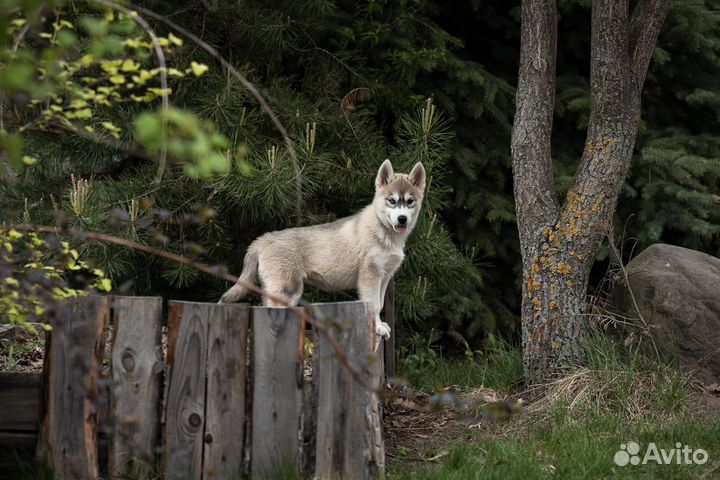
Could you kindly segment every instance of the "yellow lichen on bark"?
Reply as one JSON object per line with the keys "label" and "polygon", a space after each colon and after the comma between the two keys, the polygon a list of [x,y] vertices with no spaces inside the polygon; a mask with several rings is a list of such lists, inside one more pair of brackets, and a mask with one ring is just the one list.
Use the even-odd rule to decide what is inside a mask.
{"label": "yellow lichen on bark", "polygon": [[598,157],[609,151],[614,144],[614,141],[611,139],[607,139],[602,142],[596,144],[589,140],[587,143],[586,153],[588,157]]}
{"label": "yellow lichen on bark", "polygon": [[564,262],[560,262],[558,263],[558,267],[557,269],[559,273],[563,275],[567,275],[571,273],[572,269],[571,270],[571,266]]}

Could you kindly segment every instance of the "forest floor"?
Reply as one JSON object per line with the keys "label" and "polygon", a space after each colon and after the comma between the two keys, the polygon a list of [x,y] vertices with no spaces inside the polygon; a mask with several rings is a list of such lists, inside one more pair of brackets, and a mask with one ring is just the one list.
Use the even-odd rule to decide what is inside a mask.
{"label": "forest floor", "polygon": [[[419,412],[412,408],[386,403],[384,411],[387,469],[390,479],[451,479],[496,478],[500,479],[587,478],[626,478],[709,479],[720,478],[720,450],[716,445],[720,427],[720,397],[713,393],[696,391],[688,394],[686,411],[656,415],[650,413],[630,421],[613,411],[574,413],[560,412],[559,406],[550,417],[543,412],[534,412],[506,420],[481,420],[474,422],[453,411]],[[659,448],[674,449],[677,440],[692,448],[703,448],[708,451],[708,461],[703,465],[662,465],[616,466],[614,456],[621,444],[636,440],[643,448],[653,440]]]}
{"label": "forest floor", "polygon": [[0,324],[0,372],[38,372],[42,370],[44,350],[44,334],[32,334],[12,324]]}
{"label": "forest floor", "polygon": [[[720,479],[720,445],[716,442],[720,432],[720,388],[716,385],[706,386],[690,380],[676,369],[656,361],[617,353],[609,343],[602,342],[590,359],[591,365],[535,391],[520,391],[511,379],[522,365],[510,366],[509,356],[519,361],[519,353],[503,348],[491,354],[503,357],[503,363],[492,362],[486,354],[458,361],[435,358],[418,375],[413,364],[407,371],[409,384],[418,386],[419,390],[406,389],[401,398],[386,398],[384,412],[388,475],[390,479],[583,479],[625,478],[630,479]],[[433,411],[421,408],[429,384],[448,386],[464,401],[496,397],[511,403],[521,398],[526,402],[523,411],[505,418],[483,416],[475,419],[450,407]],[[618,465],[614,459],[623,459],[631,441],[639,445],[638,464]],[[707,452],[706,462],[699,451],[696,463],[686,464],[681,449],[687,446],[694,451],[701,449]],[[672,457],[667,461],[645,456],[652,451],[651,444]]]}

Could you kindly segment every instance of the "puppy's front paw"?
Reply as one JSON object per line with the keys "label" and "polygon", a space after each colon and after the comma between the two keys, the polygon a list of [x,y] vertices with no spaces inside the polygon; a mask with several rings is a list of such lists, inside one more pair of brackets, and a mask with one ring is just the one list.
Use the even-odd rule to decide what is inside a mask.
{"label": "puppy's front paw", "polygon": [[376,325],[376,334],[378,337],[386,340],[389,339],[391,330],[388,324],[384,322],[377,322]]}

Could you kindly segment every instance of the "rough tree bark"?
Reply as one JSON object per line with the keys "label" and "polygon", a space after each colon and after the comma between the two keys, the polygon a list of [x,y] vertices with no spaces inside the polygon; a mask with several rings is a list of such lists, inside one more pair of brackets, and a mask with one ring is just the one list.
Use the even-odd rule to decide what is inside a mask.
{"label": "rough tree bark", "polygon": [[630,16],[630,0],[596,0],[592,2],[591,75],[591,115],[583,154],[564,204],[560,206],[555,188],[551,154],[551,139],[555,94],[557,27],[556,5],[554,0],[522,0],[521,51],[512,147],[515,200],[523,264],[522,325],[525,377],[528,384],[538,384],[566,368],[583,362],[583,308],[590,269],[609,225],[629,166],[640,121],[641,91],[658,34],[670,7],[670,0],[638,0]]}

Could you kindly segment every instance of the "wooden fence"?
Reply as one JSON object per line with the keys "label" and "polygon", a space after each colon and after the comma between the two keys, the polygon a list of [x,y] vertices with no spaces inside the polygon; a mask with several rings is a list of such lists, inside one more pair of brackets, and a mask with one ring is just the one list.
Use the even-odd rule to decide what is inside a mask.
{"label": "wooden fence", "polygon": [[[380,352],[374,352],[373,322],[363,302],[348,302],[312,305],[312,314],[341,348],[361,382],[357,381],[338,358],[329,340],[314,331],[309,339],[298,316],[291,309],[169,301],[167,327],[163,334],[163,302],[159,297],[88,297],[75,300],[65,313],[49,320],[53,328],[46,347],[37,456],[48,464],[59,479],[125,478],[130,474],[156,474],[169,479],[196,479],[267,478],[279,472],[301,474],[316,478],[375,478],[384,476],[384,452],[378,394],[382,365]],[[38,377],[26,376],[24,382],[8,375],[0,376],[0,399],[16,405],[3,393],[3,386],[15,382],[18,387],[4,392],[38,388]],[[18,443],[29,422],[28,406],[21,406],[14,419]],[[5,423],[5,412],[0,412],[0,431]]]}

